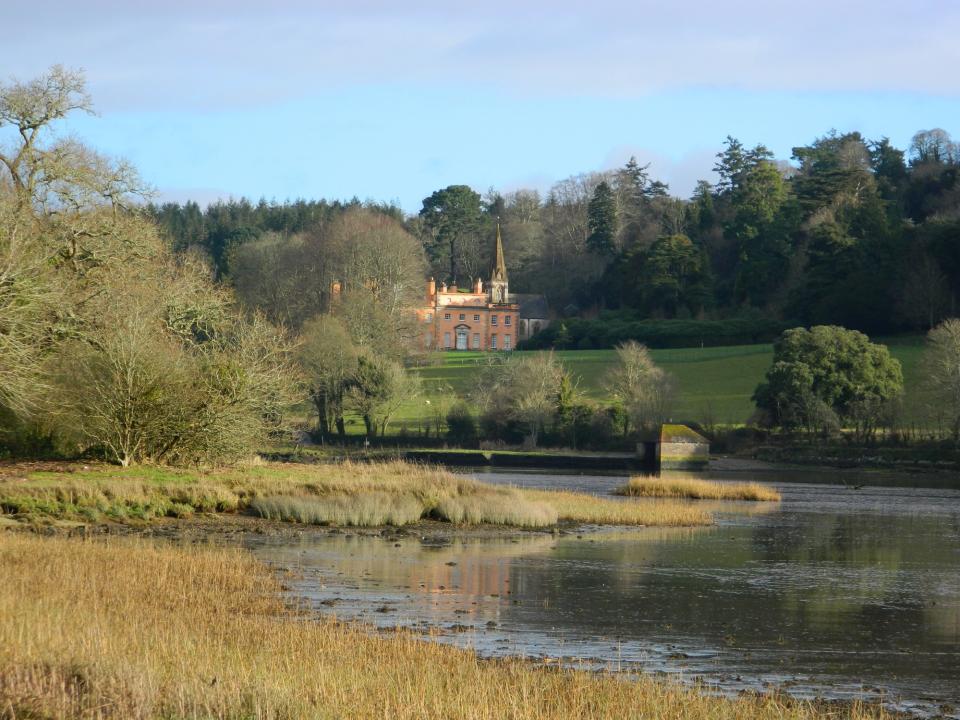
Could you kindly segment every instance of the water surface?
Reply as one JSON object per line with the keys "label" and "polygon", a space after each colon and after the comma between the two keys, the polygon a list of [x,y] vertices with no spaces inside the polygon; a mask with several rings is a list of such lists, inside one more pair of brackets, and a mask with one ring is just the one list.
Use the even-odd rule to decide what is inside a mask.
{"label": "water surface", "polygon": [[[259,540],[253,551],[264,560],[301,571],[292,591],[341,618],[428,630],[434,640],[472,647],[484,654],[558,658],[565,662],[639,672],[662,672],[707,682],[723,692],[777,686],[799,697],[878,698],[920,714],[960,717],[960,489],[922,487],[924,476],[837,473],[792,475],[773,471],[749,477],[776,485],[785,497],[781,503],[709,503],[718,519],[716,527],[689,529],[586,528],[573,534],[526,534],[513,538],[440,540],[415,536],[363,537],[345,534],[306,539],[300,544]],[[624,477],[519,473],[483,473],[484,481],[538,487],[571,489],[604,494],[625,481]]]}

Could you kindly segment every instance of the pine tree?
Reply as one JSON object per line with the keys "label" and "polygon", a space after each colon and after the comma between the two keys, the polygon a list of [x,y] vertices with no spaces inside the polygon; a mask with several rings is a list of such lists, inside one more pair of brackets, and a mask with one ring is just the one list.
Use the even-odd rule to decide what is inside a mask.
{"label": "pine tree", "polygon": [[598,255],[606,257],[614,255],[616,249],[615,244],[617,232],[617,208],[614,194],[608,183],[604,181],[598,184],[588,206],[588,225],[590,233],[586,242],[589,249]]}

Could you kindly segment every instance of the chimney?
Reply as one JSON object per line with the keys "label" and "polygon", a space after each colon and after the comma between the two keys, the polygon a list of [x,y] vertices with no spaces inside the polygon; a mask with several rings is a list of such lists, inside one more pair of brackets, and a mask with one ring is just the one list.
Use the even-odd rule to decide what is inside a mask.
{"label": "chimney", "polygon": [[448,291],[447,285],[445,281],[442,281],[440,287],[440,293],[447,293]]}
{"label": "chimney", "polygon": [[476,294],[483,294],[483,284],[482,279],[478,277],[475,281],[473,292]]}
{"label": "chimney", "polygon": [[433,277],[430,277],[427,282],[426,287],[426,297],[428,304],[433,303],[436,295],[436,283]]}
{"label": "chimney", "polygon": [[456,293],[458,292],[458,288],[455,282],[451,284],[448,290],[451,293]]}

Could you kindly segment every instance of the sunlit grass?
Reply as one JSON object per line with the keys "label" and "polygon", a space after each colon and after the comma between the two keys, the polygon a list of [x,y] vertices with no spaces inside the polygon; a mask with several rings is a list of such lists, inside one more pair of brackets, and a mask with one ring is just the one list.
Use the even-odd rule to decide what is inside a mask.
{"label": "sunlit grass", "polygon": [[632,500],[622,501],[565,491],[522,489],[523,497],[546,503],[554,508],[560,520],[581,523],[664,526],[685,526],[708,525],[713,523],[711,514],[689,503],[667,500]]}
{"label": "sunlit grass", "polygon": [[616,494],[635,497],[704,499],[719,500],[774,501],[781,501],[781,495],[776,489],[757,483],[735,483],[710,481],[699,478],[679,475],[666,475],[658,477],[644,476],[633,476],[627,484],[617,489]]}
{"label": "sunlit grass", "polygon": [[708,525],[710,514],[681,503],[623,502],[578,493],[526,490],[490,485],[431,466],[391,461],[387,462],[313,465],[258,463],[240,467],[203,471],[133,468],[66,466],[55,471],[38,472],[16,466],[0,466],[0,513],[28,519],[147,521],[166,516],[185,518],[195,513],[251,512],[267,519],[322,525],[353,526],[405,525],[427,518],[459,524],[487,524],[542,528],[563,521],[592,523],[658,525]]}
{"label": "sunlit grass", "polygon": [[266,568],[241,551],[182,548],[119,541],[97,542],[5,534],[0,540],[0,717],[61,719],[246,718],[304,720],[318,718],[417,720],[540,720],[648,718],[673,719],[805,720],[818,717],[881,718],[881,710],[861,707],[819,709],[814,705],[769,697],[718,698],[698,693],[695,689],[644,676],[636,678],[544,666],[520,660],[482,661],[472,652],[422,640],[406,633],[375,635],[364,628],[311,619],[280,602],[281,584]]}

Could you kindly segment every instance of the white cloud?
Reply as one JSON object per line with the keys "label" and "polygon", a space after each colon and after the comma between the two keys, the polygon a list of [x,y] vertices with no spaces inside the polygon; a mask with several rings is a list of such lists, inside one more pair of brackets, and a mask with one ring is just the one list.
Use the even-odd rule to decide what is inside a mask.
{"label": "white cloud", "polygon": [[253,0],[151,3],[40,1],[4,9],[6,31],[0,59],[8,72],[30,78],[54,61],[87,68],[97,102],[103,108],[218,108],[257,105],[309,95],[318,89],[360,83],[482,85],[520,94],[633,96],[683,87],[730,87],[750,90],[903,91],[951,96],[960,94],[960,76],[954,71],[960,59],[960,5],[944,0],[807,1],[739,0],[700,2],[539,0],[523,3],[493,0],[480,4],[416,0],[402,3],[332,0],[319,4],[305,1],[268,4]]}

